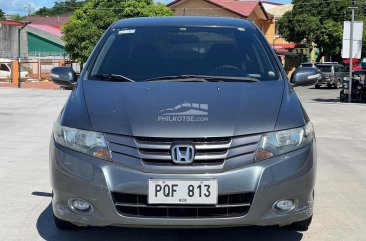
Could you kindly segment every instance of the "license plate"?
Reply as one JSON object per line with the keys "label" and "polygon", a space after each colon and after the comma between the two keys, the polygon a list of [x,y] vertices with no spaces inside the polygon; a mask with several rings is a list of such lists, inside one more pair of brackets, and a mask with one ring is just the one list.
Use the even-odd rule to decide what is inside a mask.
{"label": "license plate", "polygon": [[149,190],[148,191],[148,203],[151,204],[217,204],[218,190],[217,179],[197,180],[189,180],[157,179],[150,179],[148,183]]}

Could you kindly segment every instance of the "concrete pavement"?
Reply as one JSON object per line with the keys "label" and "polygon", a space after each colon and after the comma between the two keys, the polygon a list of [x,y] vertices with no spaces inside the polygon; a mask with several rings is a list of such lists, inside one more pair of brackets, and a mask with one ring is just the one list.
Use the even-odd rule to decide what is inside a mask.
{"label": "concrete pavement", "polygon": [[140,240],[179,241],[266,240],[308,240],[327,241],[342,240],[353,241],[366,240],[364,228],[366,224],[366,187],[366,104],[347,104],[338,102],[338,91],[333,89],[300,88],[295,88],[315,126],[318,144],[318,170],[314,219],[310,228],[306,233],[271,227],[254,227],[202,230],[166,230],[119,228],[89,228],[76,231],[59,232],[53,224],[50,204],[51,198],[51,190],[48,173],[48,146],[52,125],[68,96],[68,91],[0,89],[0,215],[0,241],[25,240],[113,240],[136,241]]}

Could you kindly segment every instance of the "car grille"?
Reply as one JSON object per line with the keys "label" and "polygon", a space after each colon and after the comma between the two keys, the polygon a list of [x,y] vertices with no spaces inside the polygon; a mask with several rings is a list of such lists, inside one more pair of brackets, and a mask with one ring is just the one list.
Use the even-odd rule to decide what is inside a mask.
{"label": "car grille", "polygon": [[120,214],[125,216],[140,217],[182,218],[195,218],[230,217],[243,216],[247,214],[253,201],[254,193],[241,193],[225,195],[218,195],[218,205],[167,205],[152,205],[148,204],[146,195],[131,194],[112,192],[112,195],[116,209]]}
{"label": "car grille", "polygon": [[118,135],[114,135],[108,134],[107,137],[112,154],[112,157],[122,159],[125,157],[140,159],[145,165],[177,165],[172,162],[170,150],[172,144],[188,142],[194,144],[196,150],[196,154],[192,165],[221,165],[224,161],[241,156],[249,155],[253,156],[259,142],[261,135],[252,135],[236,137],[198,138],[166,138],[144,137],[129,137]]}

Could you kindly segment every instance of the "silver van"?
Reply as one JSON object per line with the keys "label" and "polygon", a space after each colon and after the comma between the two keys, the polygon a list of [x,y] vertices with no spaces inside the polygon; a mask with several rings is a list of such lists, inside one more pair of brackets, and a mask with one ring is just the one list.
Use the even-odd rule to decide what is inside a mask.
{"label": "silver van", "polygon": [[315,87],[320,89],[321,85],[325,85],[329,88],[333,87],[337,89],[341,88],[341,87],[343,83],[343,79],[348,76],[346,69],[343,65],[336,63],[323,63],[319,64],[316,64],[316,66],[320,71],[322,73],[323,77],[321,80],[317,82],[315,86]]}

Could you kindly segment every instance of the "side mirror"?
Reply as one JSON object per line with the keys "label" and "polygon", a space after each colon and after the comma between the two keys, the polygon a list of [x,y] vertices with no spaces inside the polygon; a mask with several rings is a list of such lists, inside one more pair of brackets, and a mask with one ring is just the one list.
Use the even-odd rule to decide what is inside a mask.
{"label": "side mirror", "polygon": [[51,75],[50,73],[51,79],[55,84],[63,86],[68,86],[76,82],[77,81],[77,77],[76,74],[72,68],[68,67],[56,67],[51,70]]}
{"label": "side mirror", "polygon": [[322,79],[323,77],[319,70],[317,68],[309,67],[300,67],[296,69],[291,76],[290,83],[291,83],[295,86],[306,86],[315,85],[318,81]]}

